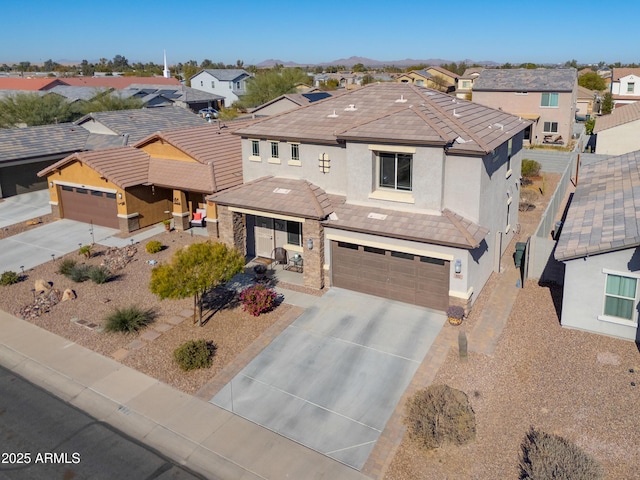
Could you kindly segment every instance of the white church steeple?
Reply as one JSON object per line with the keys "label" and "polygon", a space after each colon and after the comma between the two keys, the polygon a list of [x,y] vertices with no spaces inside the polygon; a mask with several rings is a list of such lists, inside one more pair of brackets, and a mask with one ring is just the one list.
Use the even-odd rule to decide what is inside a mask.
{"label": "white church steeple", "polygon": [[166,50],[164,50],[164,62],[163,77],[165,78],[169,78],[171,77],[170,72],[168,68],[166,54]]}

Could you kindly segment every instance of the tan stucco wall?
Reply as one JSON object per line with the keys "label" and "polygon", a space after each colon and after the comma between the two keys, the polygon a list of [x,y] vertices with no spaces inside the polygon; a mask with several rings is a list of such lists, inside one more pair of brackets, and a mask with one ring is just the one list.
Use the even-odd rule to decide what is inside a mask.
{"label": "tan stucco wall", "polygon": [[640,119],[636,121],[617,126],[597,133],[596,148],[596,153],[608,155],[620,155],[634,151],[640,150],[640,137],[637,132],[640,132]]}
{"label": "tan stucco wall", "polygon": [[177,160],[192,162],[196,163],[198,162],[177,148],[160,140],[156,140],[140,147],[141,150],[153,157],[158,158]]}
{"label": "tan stucco wall", "polygon": [[[123,200],[118,200],[118,204],[124,201],[124,207],[129,214],[138,213],[139,228],[143,228],[158,223],[165,219],[170,218],[171,215],[163,212],[172,210],[171,197],[173,191],[157,187],[152,189],[150,186],[136,186],[127,189]],[[118,206],[120,214],[121,205]]]}

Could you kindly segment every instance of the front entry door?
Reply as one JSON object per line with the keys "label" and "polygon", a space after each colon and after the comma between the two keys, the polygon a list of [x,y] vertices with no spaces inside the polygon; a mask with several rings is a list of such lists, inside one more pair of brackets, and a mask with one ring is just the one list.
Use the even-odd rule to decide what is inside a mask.
{"label": "front entry door", "polygon": [[274,228],[273,219],[265,217],[257,216],[256,219],[256,223],[254,228],[255,238],[255,250],[256,256],[261,257],[270,258],[273,250],[275,246],[274,241]]}

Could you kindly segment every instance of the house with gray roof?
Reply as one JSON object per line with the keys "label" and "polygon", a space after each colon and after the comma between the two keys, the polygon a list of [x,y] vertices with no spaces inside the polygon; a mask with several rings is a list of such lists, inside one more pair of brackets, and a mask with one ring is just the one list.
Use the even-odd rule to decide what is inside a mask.
{"label": "house with gray roof", "polygon": [[532,121],[531,127],[525,133],[525,141],[530,144],[542,144],[567,145],[572,137],[575,120],[578,85],[577,80],[577,70],[573,68],[559,69],[521,69],[484,69],[473,84],[473,101],[494,108],[499,109]]}
{"label": "house with gray roof", "polygon": [[616,107],[610,114],[596,117],[596,121],[593,132],[596,137],[596,153],[608,155],[619,155],[638,150],[640,150],[640,102],[634,102]]}
{"label": "house with gray roof", "polygon": [[[0,129],[0,198],[11,196],[47,188],[46,179],[37,177],[37,172],[72,153],[99,148],[106,146],[122,145],[122,138],[93,134],[87,130],[72,123],[57,124],[22,128]],[[115,138],[119,141],[115,144],[108,141]]]}
{"label": "house with gray roof", "polygon": [[640,150],[582,166],[580,179],[567,213],[555,251],[555,258],[565,263],[565,273],[561,320],[563,326],[640,342],[638,330],[640,267],[640,157]]}
{"label": "house with gray roof", "polygon": [[243,184],[207,198],[217,206],[220,239],[252,257],[275,258],[274,249],[283,249],[306,286],[319,289],[331,285],[441,310],[453,303],[470,309],[492,272],[500,270],[500,257],[513,237],[518,220],[518,196],[523,135],[530,122],[516,116],[423,87],[401,83],[383,83],[370,85],[259,120],[235,131],[242,139]]}
{"label": "house with gray roof", "polygon": [[174,128],[202,125],[205,121],[202,117],[184,108],[173,106],[159,108],[147,108],[127,110],[97,112],[88,114],[74,122],[92,133],[121,136],[126,137],[122,144],[132,144],[153,133]]}
{"label": "house with gray roof", "polygon": [[272,115],[282,113],[329,97],[333,95],[331,92],[321,91],[317,90],[303,93],[298,93],[284,94],[251,110],[251,114],[256,117]]}
{"label": "house with gray roof", "polygon": [[224,97],[224,106],[229,107],[235,102],[239,100],[242,95],[246,94],[247,82],[252,76],[251,74],[242,69],[203,69],[190,78],[190,83],[192,88]]}

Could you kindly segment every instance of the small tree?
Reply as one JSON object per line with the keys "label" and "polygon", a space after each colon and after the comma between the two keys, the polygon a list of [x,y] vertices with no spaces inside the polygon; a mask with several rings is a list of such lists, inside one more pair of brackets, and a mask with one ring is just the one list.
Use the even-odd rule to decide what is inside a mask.
{"label": "small tree", "polygon": [[202,300],[207,291],[229,280],[236,274],[243,270],[245,261],[243,255],[237,250],[228,248],[225,244],[207,242],[193,244],[176,252],[170,263],[158,265],[151,272],[150,290],[161,299],[171,298],[180,299],[194,296],[194,322],[198,311],[198,325],[202,327]]}
{"label": "small tree", "polygon": [[608,92],[604,94],[601,106],[601,113],[606,115],[611,113],[613,109],[613,104],[612,93]]}
{"label": "small tree", "polygon": [[606,88],[606,84],[604,79],[599,75],[595,72],[590,72],[580,76],[578,79],[578,84],[581,86],[590,90],[601,91]]}

